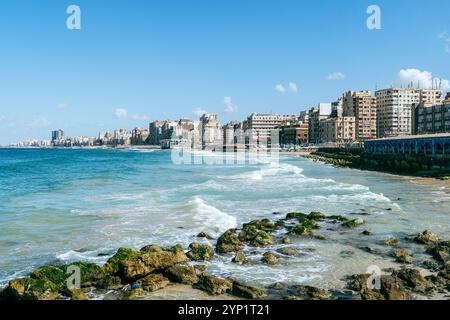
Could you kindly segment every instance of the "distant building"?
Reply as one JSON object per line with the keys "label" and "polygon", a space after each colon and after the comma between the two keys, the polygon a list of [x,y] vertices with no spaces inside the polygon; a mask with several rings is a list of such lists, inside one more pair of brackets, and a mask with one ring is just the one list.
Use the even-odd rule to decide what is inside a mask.
{"label": "distant building", "polygon": [[154,121],[149,124],[149,131],[148,144],[153,145],[160,145],[160,141],[162,133],[162,127],[164,122],[160,121]]}
{"label": "distant building", "polygon": [[410,135],[414,132],[413,127],[412,115],[414,106],[422,103],[429,106],[432,105],[441,104],[442,100],[442,91],[433,89],[392,88],[376,91],[376,99],[378,119],[378,137],[393,137],[403,135]]}
{"label": "distant building", "polygon": [[377,110],[376,97],[372,96],[371,91],[361,91],[357,92],[349,91],[343,94],[343,117],[355,117],[356,123],[356,140],[361,141],[377,138]]}
{"label": "distant building", "polygon": [[309,143],[316,144],[320,143],[320,121],[326,119],[330,117],[332,112],[332,103],[320,103],[317,108],[314,108],[309,111],[309,129],[308,137]]}
{"label": "distant building", "polygon": [[64,135],[64,131],[60,129],[58,130],[52,131],[51,138],[52,136],[51,143],[54,145],[60,144],[59,143],[62,139],[63,141]]}
{"label": "distant building", "polygon": [[446,95],[445,100],[444,99],[443,103],[450,103],[450,93],[449,91]]}
{"label": "distant building", "polygon": [[142,145],[146,143],[147,139],[149,136],[149,129],[141,128],[135,128],[132,130],[131,143],[133,145]]}
{"label": "distant building", "polygon": [[279,131],[280,143],[281,146],[288,146],[292,145],[297,146],[304,145],[308,144],[308,140],[309,126],[308,122],[304,122],[298,121],[300,122],[288,123],[284,124],[279,127],[280,133]]}
{"label": "distant building", "polygon": [[331,143],[346,144],[354,142],[356,139],[356,122],[355,117],[331,117],[329,118],[320,120],[320,143]]}
{"label": "distant building", "polygon": [[131,137],[132,135],[130,131],[126,129],[118,129],[114,131],[113,137],[113,141],[112,141],[114,145],[130,145],[131,143]]}
{"label": "distant building", "polygon": [[415,109],[415,134],[445,133],[450,131],[450,102],[432,106],[428,106],[425,104],[419,104]]}
{"label": "distant building", "polygon": [[205,113],[207,114],[202,115],[200,119],[200,131],[201,143],[202,149],[215,149],[215,147],[223,147],[223,139],[222,128],[220,125],[218,115],[209,113]]}

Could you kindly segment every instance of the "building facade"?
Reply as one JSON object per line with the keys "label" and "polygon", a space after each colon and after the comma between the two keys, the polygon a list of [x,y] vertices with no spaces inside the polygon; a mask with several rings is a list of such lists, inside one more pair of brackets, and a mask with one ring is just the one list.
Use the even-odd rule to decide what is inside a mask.
{"label": "building facade", "polygon": [[329,118],[320,120],[320,139],[319,143],[329,143],[346,144],[354,142],[356,139],[356,122],[355,117],[333,117]]}
{"label": "building facade", "polygon": [[330,117],[332,112],[332,103],[320,103],[317,108],[314,108],[309,111],[308,122],[308,137],[309,143],[316,144],[320,143],[321,139],[320,134],[320,121],[326,119]]}
{"label": "building facade", "polygon": [[429,106],[423,103],[418,105],[415,109],[415,133],[420,134],[441,133],[450,132],[450,102],[448,103],[444,103],[439,105]]}
{"label": "building facade", "polygon": [[223,139],[222,128],[219,122],[219,118],[217,114],[205,113],[207,114],[202,115],[200,119],[200,136],[202,149],[214,149],[223,145]]}
{"label": "building facade", "polygon": [[355,117],[356,123],[356,140],[361,141],[377,138],[377,110],[376,97],[374,97],[370,91],[361,91],[357,92],[349,91],[343,94],[343,117]]}
{"label": "building facade", "polygon": [[147,139],[149,136],[149,130],[145,128],[135,128],[132,130],[131,143],[131,144],[136,145],[141,145],[146,144]]}
{"label": "building facade", "polygon": [[378,137],[392,137],[404,135],[409,135],[413,134],[413,123],[412,119],[414,106],[422,103],[425,105],[432,105],[441,104],[442,100],[442,91],[433,89],[392,88],[376,91],[376,102],[378,117]]}
{"label": "building facade", "polygon": [[298,120],[298,116],[292,115],[265,114],[258,114],[254,113],[247,117],[247,121],[245,123],[245,129],[248,135],[247,144],[250,146],[258,146],[256,147],[264,146],[268,146],[271,142],[272,132],[282,125],[285,122],[294,121],[294,122]]}
{"label": "building facade", "polygon": [[279,127],[280,133],[279,131],[280,143],[282,147],[291,145],[295,146],[299,146],[308,144],[309,124],[304,122],[299,122],[295,123],[286,123]]}

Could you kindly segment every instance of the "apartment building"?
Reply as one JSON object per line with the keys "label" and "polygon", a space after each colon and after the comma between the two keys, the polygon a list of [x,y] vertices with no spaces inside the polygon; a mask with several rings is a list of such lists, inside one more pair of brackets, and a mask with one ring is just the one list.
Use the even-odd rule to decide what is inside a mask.
{"label": "apartment building", "polygon": [[320,139],[319,143],[332,143],[345,144],[354,142],[356,139],[356,122],[355,117],[332,117],[320,120]]}
{"label": "apartment building", "polygon": [[428,106],[423,103],[418,105],[415,110],[415,134],[422,134],[441,133],[450,132],[450,100],[448,103],[438,104],[440,105]]}
{"label": "apartment building", "polygon": [[320,137],[320,121],[326,119],[330,117],[332,112],[332,103],[320,103],[317,108],[313,108],[309,111],[308,128],[308,137],[309,143],[315,144],[320,143],[321,138]]}
{"label": "apartment building", "polygon": [[413,127],[413,108],[417,105],[422,103],[427,106],[441,104],[442,102],[442,91],[433,89],[393,88],[376,91],[376,100],[378,132],[378,137],[392,137],[404,135],[410,135],[414,132]]}
{"label": "apartment building", "polygon": [[356,140],[361,141],[377,138],[377,110],[376,97],[372,96],[371,91],[361,91],[357,92],[349,91],[344,93],[342,100],[343,108],[343,117],[355,117],[356,123]]}
{"label": "apartment building", "polygon": [[294,145],[298,146],[308,144],[308,140],[309,126],[308,122],[298,121],[300,122],[288,123],[283,124],[279,128],[280,132],[279,133],[280,145],[283,146]]}
{"label": "apartment building", "polygon": [[248,138],[247,144],[254,146],[268,146],[271,140],[272,132],[281,125],[285,122],[298,120],[298,116],[294,115],[263,114],[258,114],[254,113],[247,117],[245,124],[245,129],[247,132]]}
{"label": "apartment building", "polygon": [[218,115],[209,113],[205,113],[207,114],[202,115],[200,119],[200,134],[202,149],[213,149],[223,145],[223,136],[222,127],[220,126],[219,119]]}

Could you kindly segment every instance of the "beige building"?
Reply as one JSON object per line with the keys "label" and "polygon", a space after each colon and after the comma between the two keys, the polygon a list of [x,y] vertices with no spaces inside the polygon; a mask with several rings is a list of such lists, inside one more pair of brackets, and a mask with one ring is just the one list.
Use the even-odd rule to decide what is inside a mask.
{"label": "beige building", "polygon": [[362,91],[356,92],[348,91],[343,96],[342,102],[343,104],[343,117],[355,117],[356,123],[356,140],[361,141],[377,138],[377,110],[376,97],[374,97],[370,91]]}
{"label": "beige building", "polygon": [[413,110],[414,106],[419,104],[430,105],[442,104],[442,93],[440,90],[430,89],[419,89],[409,88],[405,89],[401,88],[390,88],[377,91],[376,94],[376,102],[378,115],[377,120],[379,137],[392,137],[404,135],[411,135],[413,132]]}
{"label": "beige building", "polygon": [[200,126],[199,130],[200,134],[202,149],[213,149],[216,147],[221,147],[223,144],[223,137],[222,128],[219,122],[218,115],[209,113],[205,113],[207,114],[202,115],[200,119]]}
{"label": "beige building", "polygon": [[297,121],[299,116],[291,115],[263,114],[252,113],[247,119],[245,123],[245,130],[247,131],[248,139],[247,144],[254,146],[267,146],[271,139],[272,133],[275,129],[282,125],[284,122],[291,121]]}
{"label": "beige building", "polygon": [[320,143],[332,143],[345,144],[354,142],[356,139],[356,122],[355,117],[333,117],[329,118],[320,120]]}

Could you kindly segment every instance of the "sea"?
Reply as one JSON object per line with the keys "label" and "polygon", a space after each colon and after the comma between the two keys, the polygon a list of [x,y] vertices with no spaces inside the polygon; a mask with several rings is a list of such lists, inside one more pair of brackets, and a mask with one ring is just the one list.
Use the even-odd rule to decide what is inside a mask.
{"label": "sea", "polygon": [[[382,240],[392,236],[399,238],[429,229],[446,239],[450,236],[450,191],[447,186],[436,183],[418,183],[416,179],[375,172],[338,168],[296,156],[262,157],[252,161],[236,161],[240,157],[245,160],[245,155],[207,152],[198,152],[192,155],[204,160],[181,164],[173,160],[172,151],[139,149],[0,149],[0,285],[4,285],[11,279],[24,276],[37,267],[50,264],[84,261],[102,264],[120,247],[138,248],[150,244],[169,246],[179,243],[186,249],[194,240],[214,245],[215,240],[197,239],[197,233],[204,231],[216,238],[227,229],[238,227],[251,220],[265,218],[275,220],[292,211],[309,212],[314,211],[365,219],[365,225],[357,230],[337,230],[331,226],[320,231],[328,240],[297,238],[289,245],[277,243],[273,249],[284,246],[294,247],[305,255],[283,259],[276,267],[257,263],[266,249],[260,248],[246,248],[246,253],[254,263],[242,266],[230,263],[232,256],[217,256],[207,264],[207,272],[221,276],[231,277],[260,286],[280,282],[315,285],[324,288],[334,288],[342,284],[344,275],[365,272],[370,266],[389,267],[395,265],[394,261],[366,252],[368,246],[381,250],[389,250],[380,244]],[[415,247],[410,246],[416,263],[427,257]],[[369,237],[361,235],[363,229],[369,230],[373,235]]]}

